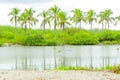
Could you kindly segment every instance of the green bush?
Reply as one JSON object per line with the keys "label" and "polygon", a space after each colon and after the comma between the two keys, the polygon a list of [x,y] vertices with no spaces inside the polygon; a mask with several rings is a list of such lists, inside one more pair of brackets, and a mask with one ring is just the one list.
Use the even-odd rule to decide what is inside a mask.
{"label": "green bush", "polygon": [[86,67],[77,67],[69,66],[67,67],[63,66],[59,66],[61,67],[57,68],[57,70],[90,70]]}
{"label": "green bush", "polygon": [[5,32],[3,36],[4,38],[9,39],[14,39],[14,35],[15,37],[14,33],[10,32]]}
{"label": "green bush", "polygon": [[[120,44],[120,31],[112,30],[106,30],[102,31],[97,29],[93,30],[92,34],[91,35],[89,30],[87,30],[75,28],[66,28],[64,31],[60,30],[56,30],[56,33],[54,33],[54,30],[45,30],[45,32],[42,31],[44,30],[40,30],[32,29],[33,30],[27,29],[26,33],[24,30],[23,30],[19,28],[14,29],[16,28],[9,26],[1,26],[0,29],[0,41],[4,43],[18,44],[32,46],[45,46],[62,45],[88,45],[105,44]],[[55,36],[56,34],[56,38]]]}
{"label": "green bush", "polygon": [[57,45],[57,41],[53,39],[51,40],[45,40],[46,45],[49,46],[56,46]]}
{"label": "green bush", "polygon": [[115,73],[116,73],[120,74],[120,65],[116,65],[118,66],[114,66],[113,71]]}
{"label": "green bush", "polygon": [[74,40],[74,43],[72,44],[79,45],[91,45],[98,44],[99,40],[98,42],[98,37],[97,37],[93,35],[91,35],[88,33],[83,32],[85,33],[77,33],[73,36]]}
{"label": "green bush", "polygon": [[109,30],[104,30],[106,31],[101,32],[99,38],[99,39],[100,42],[105,41],[113,41],[117,39],[115,38],[118,38],[115,31]]}
{"label": "green bush", "polygon": [[4,45],[3,44],[3,42],[0,42],[0,46]]}
{"label": "green bush", "polygon": [[44,38],[40,35],[29,35],[25,37],[24,40],[23,44],[25,45],[32,46],[40,46],[45,44],[43,42]]}
{"label": "green bush", "polygon": [[99,44],[111,45],[115,44],[119,44],[119,42],[117,41],[104,41]]}

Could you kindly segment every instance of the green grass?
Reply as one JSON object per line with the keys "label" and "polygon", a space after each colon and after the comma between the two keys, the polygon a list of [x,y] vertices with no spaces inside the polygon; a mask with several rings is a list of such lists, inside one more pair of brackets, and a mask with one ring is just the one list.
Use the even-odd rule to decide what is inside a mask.
{"label": "green grass", "polygon": [[58,68],[54,70],[89,70],[89,68],[85,67],[77,67],[69,66],[67,67],[61,66]]}
{"label": "green grass", "polygon": [[[93,31],[91,35],[89,30],[81,29],[83,30],[81,30],[77,28],[68,28],[63,31],[61,30],[56,30],[56,34],[55,33],[54,35],[54,30],[48,30],[50,29],[45,30],[45,32],[42,31],[44,30],[32,29],[33,30],[27,29],[27,31],[26,32],[20,28],[13,29],[15,28],[11,26],[0,26],[0,44],[2,45],[4,43],[17,44],[31,46],[47,46],[64,45],[89,45],[106,44],[120,44],[120,31],[116,30],[104,30],[104,31],[96,29],[94,30]],[[55,34],[56,35],[56,39],[55,36]]]}
{"label": "green grass", "polygon": [[[105,70],[110,71],[115,73],[120,74],[120,65],[115,65],[113,66],[109,65],[104,66],[106,67],[98,68],[91,69],[94,71],[94,70],[97,71],[95,70],[100,71],[104,71]],[[67,67],[63,66],[59,66],[61,67],[54,69],[57,70],[92,70],[90,69],[89,68],[84,66],[85,67],[77,67],[69,66]]]}

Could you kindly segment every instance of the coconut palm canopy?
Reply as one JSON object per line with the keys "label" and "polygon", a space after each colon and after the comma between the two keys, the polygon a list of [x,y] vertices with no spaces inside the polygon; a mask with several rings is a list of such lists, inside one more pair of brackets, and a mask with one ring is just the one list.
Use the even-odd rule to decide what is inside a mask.
{"label": "coconut palm canopy", "polygon": [[[93,9],[97,14],[101,11],[108,9],[108,8],[111,9],[112,12],[116,14],[112,14],[115,16],[118,16],[119,14],[119,10],[118,6],[120,3],[120,2],[112,0],[111,1],[107,0],[103,1],[105,0],[98,0],[100,1],[92,0],[91,2],[88,0],[80,1],[82,0],[70,0],[69,2],[66,0],[65,1],[61,0],[0,0],[0,6],[2,10],[3,10],[5,11],[1,11],[0,16],[0,24],[3,25],[11,25],[11,22],[10,24],[7,14],[8,16],[8,14],[11,10],[11,9],[15,7],[20,9],[20,10],[32,8],[37,11],[36,12],[35,14],[39,14],[40,13],[44,10],[46,10],[53,6],[54,5],[56,5],[64,11],[67,12],[68,16],[70,13],[72,14],[71,12],[71,10],[74,10],[76,8],[82,10],[84,11],[82,12],[86,12],[90,10],[91,9]],[[88,26],[84,26],[83,23],[82,21],[81,25],[82,29],[84,27],[84,28],[88,28]],[[110,24],[110,29],[111,27],[114,28],[113,25]],[[80,27],[80,23],[79,24],[78,22],[77,27]],[[36,25],[38,26],[37,29],[40,25],[40,24]],[[94,25],[93,23],[93,27],[94,29]],[[88,6],[83,6],[86,5]],[[100,24],[99,27],[101,26]],[[71,18],[72,16],[71,14]],[[13,25],[15,25],[14,23]],[[117,28],[119,28],[118,26]],[[40,21],[40,18],[39,19]]]}
{"label": "coconut palm canopy", "polygon": [[[20,26],[26,30],[26,28],[32,28],[30,27],[37,25],[35,24],[39,24],[41,28],[42,27],[45,31],[46,27],[46,24],[48,24],[47,27],[48,25],[51,29],[51,27],[55,30],[60,28],[64,30],[65,28],[73,26],[75,27],[79,24],[78,28],[84,28],[85,24],[83,27],[82,23],[87,23],[89,24],[89,28],[92,33],[93,26],[94,28],[94,23],[92,22],[96,22],[98,24],[102,24],[102,29],[109,29],[111,24],[117,25],[117,23],[118,23],[120,19],[119,20],[119,15],[115,17],[113,17],[113,13],[114,14],[112,10],[110,9],[106,9],[98,13],[97,14],[95,10],[91,9],[87,11],[86,12],[82,10],[77,8],[71,11],[72,15],[68,17],[68,13],[64,11],[59,7],[56,5],[53,6],[48,9],[44,10],[38,14],[35,12],[37,11],[32,8],[21,10],[17,8],[13,8],[11,12],[7,15],[10,16],[11,16],[10,21],[11,22],[16,25],[14,26],[16,27],[19,22]],[[74,22],[76,25],[73,25]],[[42,17],[40,18],[37,17]]]}

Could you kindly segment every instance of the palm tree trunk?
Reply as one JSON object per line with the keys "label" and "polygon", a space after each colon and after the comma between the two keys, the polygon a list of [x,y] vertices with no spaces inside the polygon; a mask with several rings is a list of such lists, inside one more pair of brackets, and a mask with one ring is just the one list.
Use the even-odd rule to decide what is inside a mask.
{"label": "palm tree trunk", "polygon": [[65,24],[63,22],[63,32],[65,29]]}
{"label": "palm tree trunk", "polygon": [[25,29],[24,29],[26,33],[27,26],[27,23],[25,23]]}
{"label": "palm tree trunk", "polygon": [[45,39],[45,22],[44,20],[43,27],[43,36]]}
{"label": "palm tree trunk", "polygon": [[15,29],[17,26],[17,16],[15,16]]}
{"label": "palm tree trunk", "polygon": [[54,30],[56,30],[56,18],[54,21]]}
{"label": "palm tree trunk", "polygon": [[92,20],[90,23],[90,33],[92,33]]}
{"label": "palm tree trunk", "polygon": [[29,27],[31,30],[30,24],[30,20],[29,23]]}
{"label": "palm tree trunk", "polygon": [[45,22],[44,20],[43,27],[44,32],[45,30]]}
{"label": "palm tree trunk", "polygon": [[105,28],[106,30],[107,22],[107,21],[105,21]]}
{"label": "palm tree trunk", "polygon": [[104,22],[102,22],[102,30],[104,30]]}
{"label": "palm tree trunk", "polygon": [[75,23],[75,27],[77,27],[77,23]]}
{"label": "palm tree trunk", "polygon": [[108,23],[108,30],[110,26],[109,20]]}
{"label": "palm tree trunk", "polygon": [[56,41],[56,18],[54,21],[54,35]]}
{"label": "palm tree trunk", "polygon": [[80,30],[81,28],[81,20],[80,22]]}

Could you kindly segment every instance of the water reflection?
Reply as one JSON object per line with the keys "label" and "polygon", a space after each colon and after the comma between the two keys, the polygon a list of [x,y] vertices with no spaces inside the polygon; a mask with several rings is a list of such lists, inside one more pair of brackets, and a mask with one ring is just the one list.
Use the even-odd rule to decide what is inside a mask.
{"label": "water reflection", "polygon": [[0,47],[0,69],[11,70],[11,69],[18,70],[43,70],[57,68],[61,66],[77,66],[75,67],[85,66],[89,67],[91,69],[98,67],[105,67],[107,65],[115,65],[120,64],[119,59],[120,61],[120,52],[117,48],[120,46],[118,45],[100,46],[96,46],[96,45],[94,46],[47,46],[31,47],[27,46],[9,47]]}

